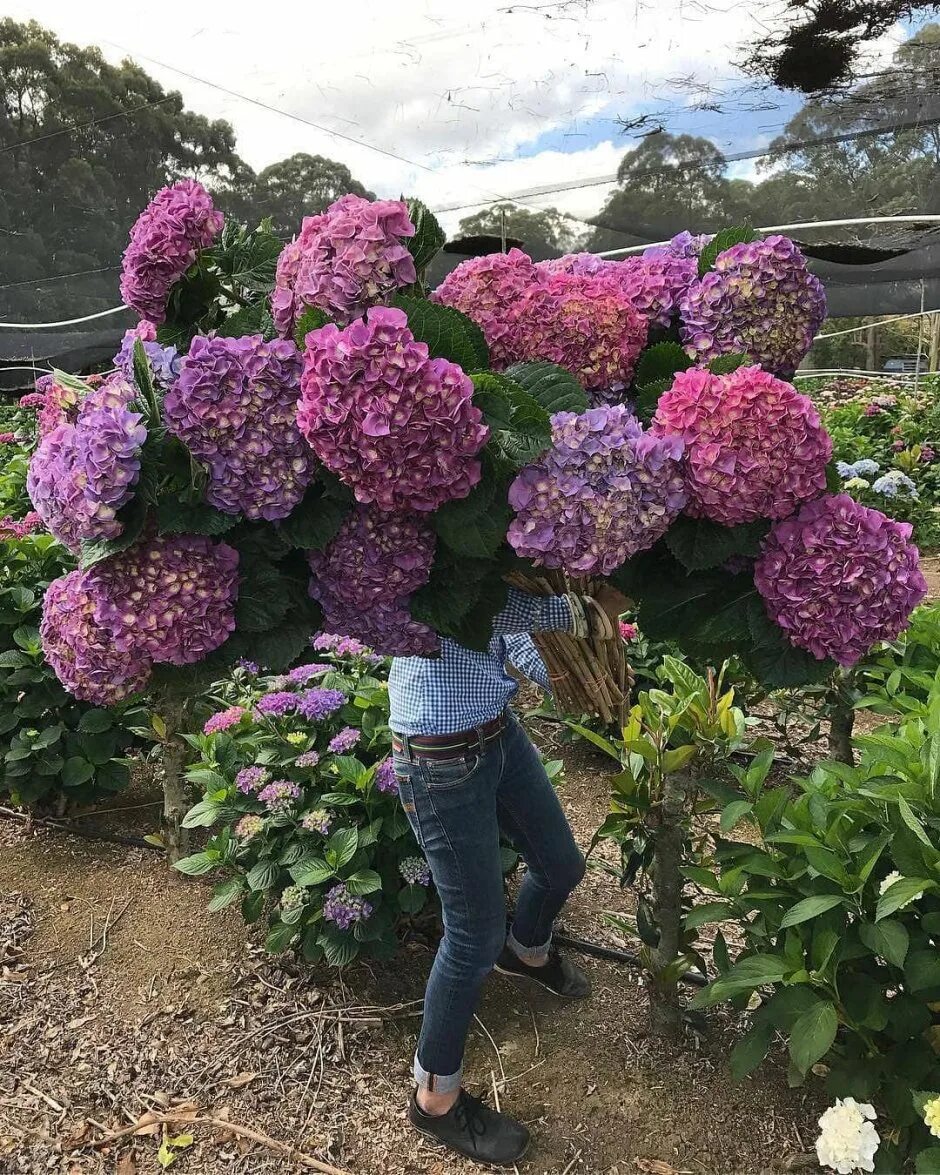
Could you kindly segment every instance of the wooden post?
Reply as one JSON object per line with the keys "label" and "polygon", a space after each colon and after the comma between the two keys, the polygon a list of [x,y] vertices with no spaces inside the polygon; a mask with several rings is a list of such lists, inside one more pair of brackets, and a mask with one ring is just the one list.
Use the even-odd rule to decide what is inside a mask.
{"label": "wooden post", "polygon": [[940,364],[940,312],[936,312],[931,315],[929,362],[929,369],[930,373],[936,373]]}
{"label": "wooden post", "polygon": [[868,371],[877,371],[880,359],[878,334],[876,324],[870,323],[866,331],[866,366]]}

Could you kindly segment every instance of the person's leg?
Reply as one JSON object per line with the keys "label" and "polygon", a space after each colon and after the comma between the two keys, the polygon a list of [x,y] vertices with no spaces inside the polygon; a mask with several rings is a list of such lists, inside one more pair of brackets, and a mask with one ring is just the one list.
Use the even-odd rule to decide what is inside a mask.
{"label": "person's leg", "polygon": [[504,738],[506,761],[497,794],[498,819],[526,862],[527,871],[519,890],[508,946],[525,963],[535,967],[548,959],[554,920],[571,893],[585,875],[585,860],[576,843],[555,791],[545,771],[539,753],[517,720],[512,718]]}
{"label": "person's leg", "polygon": [[496,806],[496,792],[503,761],[501,741],[494,743],[480,759],[439,762],[416,762],[396,754],[394,763],[403,806],[428,861],[443,910],[444,932],[427,984],[423,1019],[415,1061],[419,1107],[426,1112],[443,1113],[453,1104],[460,1089],[464,1046],[483,982],[492,969],[504,945],[506,922]]}

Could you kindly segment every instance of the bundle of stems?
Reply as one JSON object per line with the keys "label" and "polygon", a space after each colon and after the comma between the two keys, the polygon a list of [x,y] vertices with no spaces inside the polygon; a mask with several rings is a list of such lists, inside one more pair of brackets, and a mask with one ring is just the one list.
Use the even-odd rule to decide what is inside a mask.
{"label": "bundle of stems", "polygon": [[[630,676],[625,654],[625,646],[618,630],[609,640],[597,637],[577,638],[570,634],[558,632],[533,633],[533,639],[546,666],[554,699],[559,710],[570,713],[597,715],[605,724],[623,726],[629,705]],[[507,578],[511,585],[530,594],[543,596],[565,594],[592,595],[596,581],[589,578],[570,578],[560,571],[546,570],[538,574],[514,572]]]}

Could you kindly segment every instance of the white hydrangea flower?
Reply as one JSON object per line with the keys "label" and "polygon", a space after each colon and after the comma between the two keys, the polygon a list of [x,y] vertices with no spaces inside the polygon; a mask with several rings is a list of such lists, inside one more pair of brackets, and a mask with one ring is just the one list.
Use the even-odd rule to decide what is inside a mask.
{"label": "white hydrangea flower", "polygon": [[940,1138],[940,1095],[925,1103],[923,1114],[924,1120],[930,1131],[933,1136]]}
{"label": "white hydrangea flower", "polygon": [[880,1138],[872,1122],[877,1116],[872,1105],[858,1102],[851,1096],[837,1101],[819,1118],[820,1134],[816,1144],[816,1154],[821,1165],[833,1169],[841,1175],[852,1175],[854,1171],[870,1172],[874,1171],[874,1157],[880,1143]]}
{"label": "white hydrangea flower", "polygon": [[[895,870],[889,873],[880,884],[879,889],[879,895],[883,895],[894,883],[902,879],[901,873]],[[923,891],[920,891],[903,903],[901,908],[910,904],[911,902],[919,900],[923,895]]]}

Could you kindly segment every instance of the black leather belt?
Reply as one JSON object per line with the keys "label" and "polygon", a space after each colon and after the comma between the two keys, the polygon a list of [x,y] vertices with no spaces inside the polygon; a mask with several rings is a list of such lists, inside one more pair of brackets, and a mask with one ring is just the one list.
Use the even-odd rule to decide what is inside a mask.
{"label": "black leather belt", "polygon": [[422,759],[443,760],[459,758],[483,752],[490,743],[501,736],[506,726],[506,715],[502,715],[472,730],[442,735],[418,735],[408,736],[392,733],[392,746],[394,751],[410,759]]}

